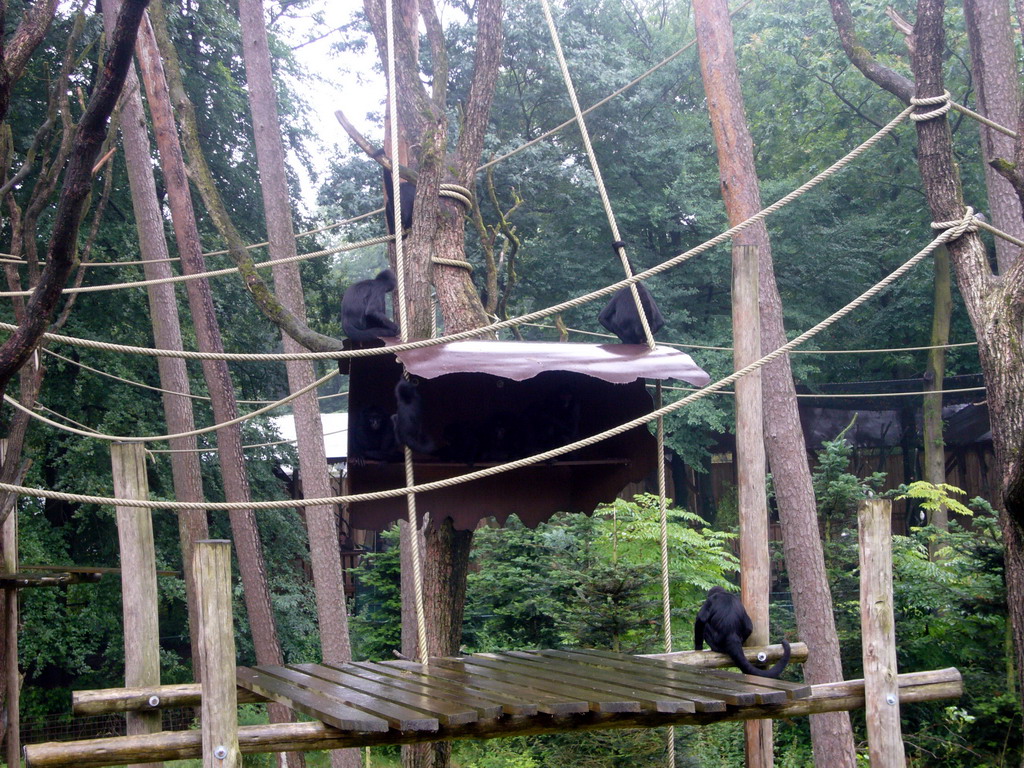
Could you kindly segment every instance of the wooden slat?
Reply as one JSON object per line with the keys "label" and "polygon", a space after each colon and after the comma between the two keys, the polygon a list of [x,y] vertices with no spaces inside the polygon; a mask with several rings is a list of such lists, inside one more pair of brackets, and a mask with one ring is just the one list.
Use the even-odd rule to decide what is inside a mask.
{"label": "wooden slat", "polygon": [[590,707],[586,700],[575,697],[569,698],[558,696],[532,688],[519,682],[509,683],[490,678],[485,678],[471,674],[460,667],[446,667],[445,662],[451,660],[443,658],[431,659],[430,675],[454,680],[478,691],[491,691],[515,697],[536,707],[538,712],[551,715],[563,715],[588,712]]}
{"label": "wooden slat", "polygon": [[477,710],[462,703],[453,703],[442,699],[404,690],[387,682],[371,680],[354,673],[343,666],[328,664],[300,664],[293,667],[316,677],[348,688],[387,702],[431,715],[444,725],[461,725],[478,720]]}
{"label": "wooden slat", "polygon": [[[538,708],[536,692],[527,692],[533,694],[533,701],[517,696],[511,686],[504,690],[491,687],[485,689],[475,684],[469,675],[461,675],[453,671],[431,667],[429,675],[421,671],[423,666],[416,662],[395,660],[391,662],[372,663],[368,662],[355,662],[354,665],[368,667],[385,675],[408,674],[429,687],[438,686],[445,690],[457,692],[467,692],[474,696],[501,704],[503,714],[529,716],[535,715],[540,711],[546,714],[554,714],[556,712]],[[585,702],[579,702],[578,708],[570,711],[588,711]]]}
{"label": "wooden slat", "polygon": [[497,656],[513,664],[521,664],[527,669],[536,670],[550,679],[567,680],[575,684],[590,683],[609,693],[625,695],[638,702],[643,710],[668,713],[696,711],[695,703],[684,695],[663,686],[647,685],[637,686],[637,680],[611,670],[591,665],[584,665],[555,658],[545,658],[525,652],[506,652]]}
{"label": "wooden slat", "polygon": [[301,690],[254,669],[238,668],[237,673],[238,684],[255,693],[283,704],[337,728],[348,731],[386,732],[390,729],[386,721],[350,707],[315,692]]}
{"label": "wooden slat", "polygon": [[423,712],[392,703],[370,694],[348,688],[333,681],[285,666],[262,666],[258,669],[300,689],[316,692],[387,721],[390,727],[400,730],[412,730],[437,731],[439,724],[437,718],[429,716]]}
{"label": "wooden slat", "polygon": [[564,680],[564,676],[526,671],[520,666],[511,664],[507,661],[472,656],[454,660],[438,660],[442,663],[459,664],[476,674],[506,681],[520,681],[534,688],[556,694],[574,698],[584,698],[593,712],[640,712],[640,706],[638,702],[630,700],[626,697],[603,691],[600,686],[583,681],[576,683]]}
{"label": "wooden slat", "polygon": [[[684,695],[693,695],[710,700],[717,700],[728,706],[753,706],[757,701],[757,697],[752,690],[740,691],[734,686],[726,685],[720,682],[707,682],[670,670],[660,670],[631,664],[629,660],[612,655],[609,659],[580,655],[573,651],[563,651],[568,657],[581,664],[601,665],[628,670],[638,681],[648,685],[665,685]],[[722,711],[718,707],[709,711]]]}
{"label": "wooden slat", "polygon": [[642,665],[650,663],[660,670],[664,669],[681,671],[712,679],[727,681],[731,683],[741,682],[760,687],[786,691],[791,698],[805,698],[810,695],[811,689],[808,684],[758,676],[718,669],[698,668],[670,661],[652,658],[638,657],[629,657],[624,660],[620,654],[592,649],[578,649],[573,652],[629,663],[635,662]]}
{"label": "wooden slat", "polygon": [[635,662],[640,665],[651,664],[658,670],[678,670],[690,673],[696,673],[700,676],[732,683],[743,682],[763,688],[771,688],[784,691],[793,698],[805,698],[811,694],[811,686],[806,683],[796,683],[790,680],[780,680],[776,678],[757,675],[745,675],[740,672],[731,672],[727,670],[715,670],[704,667],[691,667],[681,662],[672,662],[666,659],[647,656],[624,657],[619,653],[591,648],[578,648],[569,652],[583,654],[607,659],[609,664],[618,663],[620,669],[634,669],[626,666]]}
{"label": "wooden slat", "polygon": [[778,703],[787,699],[784,692],[753,686],[740,681],[734,682],[704,678],[702,672],[678,669],[670,665],[663,668],[645,663],[642,665],[629,658],[624,658],[617,654],[585,651],[570,651],[573,656],[582,660],[588,657],[593,659],[592,663],[599,663],[595,656],[607,662],[609,666],[629,670],[640,679],[652,682],[662,679],[670,680],[674,686],[692,690],[706,696],[721,698],[730,706],[749,706],[757,704]]}
{"label": "wooden slat", "polygon": [[[424,677],[425,682],[415,679],[414,673],[375,667],[369,663],[351,663],[344,666],[346,670],[382,684],[389,685],[403,690],[453,703],[459,703],[474,709],[479,719],[493,719],[499,717],[504,711],[500,701],[490,700],[478,696],[467,690],[464,686],[439,684],[434,678]],[[527,714],[536,714],[536,708]]]}
{"label": "wooden slat", "polygon": [[726,710],[726,701],[719,696],[700,694],[691,683],[677,683],[668,676],[659,674],[658,678],[647,677],[630,672],[618,671],[596,659],[574,657],[571,652],[553,650],[508,652],[507,655],[523,658],[532,658],[546,657],[548,663],[556,659],[568,665],[566,669],[575,669],[578,674],[583,674],[596,679],[603,679],[603,675],[615,675],[614,680],[628,679],[630,685],[646,693],[660,693],[673,699],[692,702],[697,712],[720,712]]}
{"label": "wooden slat", "polygon": [[785,691],[790,699],[800,699],[809,697],[812,693],[810,684],[758,676],[718,669],[702,669],[700,673],[711,678],[726,679],[732,679],[739,678],[751,684]]}

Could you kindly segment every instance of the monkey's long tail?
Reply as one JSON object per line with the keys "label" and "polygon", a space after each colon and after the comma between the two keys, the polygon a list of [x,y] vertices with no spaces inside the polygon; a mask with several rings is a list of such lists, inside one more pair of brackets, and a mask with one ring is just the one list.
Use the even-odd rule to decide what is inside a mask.
{"label": "monkey's long tail", "polygon": [[741,647],[737,647],[734,652],[729,654],[732,658],[736,665],[743,673],[751,675],[774,678],[778,678],[789,662],[791,651],[788,641],[782,639],[783,653],[783,657],[767,671],[756,667],[748,661]]}

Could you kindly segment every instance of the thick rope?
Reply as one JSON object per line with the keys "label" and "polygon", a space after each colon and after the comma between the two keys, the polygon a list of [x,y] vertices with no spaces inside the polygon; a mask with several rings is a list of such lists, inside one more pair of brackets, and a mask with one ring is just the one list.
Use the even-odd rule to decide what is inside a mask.
{"label": "thick rope", "polygon": [[[130,386],[169,395],[187,398],[200,401],[210,401],[211,397],[196,394],[165,389],[134,380],[118,376],[57,353],[43,346],[41,350],[46,354],[93,373]],[[278,401],[262,399],[257,400],[243,399],[235,399],[236,403],[242,405],[264,405],[277,402]],[[318,396],[318,400],[326,400],[348,395],[347,391],[330,395]]]}
{"label": "thick rope", "polygon": [[159,442],[205,434],[236,424],[245,422],[288,403],[317,388],[339,374],[339,371],[335,370],[288,396],[263,407],[225,422],[181,433],[152,436],[121,436],[111,435],[92,430],[84,431],[55,422],[31,410],[10,396],[5,394],[2,399],[14,408],[47,425],[77,435],[113,442],[127,442],[136,443]]}
{"label": "thick rope", "polygon": [[[575,116],[595,180],[598,193],[602,202],[611,231],[615,250],[622,264],[626,277],[631,278],[633,274],[617,224],[613,209],[603,179],[600,168],[579,103],[551,11],[548,0],[541,0],[542,6],[558,62],[574,112]],[[653,351],[656,345],[635,283],[630,283],[629,287],[648,347]]]}
{"label": "thick rope", "polygon": [[[978,346],[976,342],[953,343],[941,345],[918,346],[883,349],[870,349],[828,350],[824,349],[802,350],[794,350],[792,354],[816,355],[821,354],[863,354],[896,353],[912,351],[923,351],[935,349],[947,349],[971,346]],[[668,342],[660,342],[659,346],[683,349],[692,349],[727,352],[731,352],[733,347],[728,347]],[[582,335],[612,339],[616,338],[613,334],[601,333],[570,327],[566,327],[567,332]],[[560,330],[555,326],[550,324],[530,323],[523,323],[529,326],[549,330]],[[977,220],[978,227],[984,227],[983,223]]]}
{"label": "thick rope", "polygon": [[[592,292],[543,309],[481,327],[430,339],[425,339],[387,347],[319,352],[246,354],[236,353],[209,353],[174,350],[159,350],[81,339],[48,333],[43,335],[45,340],[114,352],[119,352],[158,357],[175,357],[194,360],[210,359],[243,362],[260,362],[294,360],[342,359],[395,353],[493,334],[501,330],[548,317],[612,294],[623,288],[649,278],[676,266],[715,247],[779,210],[840,171],[894,130],[906,119],[914,107],[908,107],[879,131],[838,161],[776,202],[745,220],[696,247],[631,277]],[[0,330],[17,331],[17,326],[0,322]]]}
{"label": "thick rope", "polygon": [[887,276],[837,311],[787,343],[759,359],[698,391],[616,427],[569,444],[511,462],[412,487],[325,498],[243,502],[188,502],[123,499],[63,493],[0,483],[0,491],[73,502],[169,509],[196,509],[225,510],[237,508],[275,509],[380,500],[404,495],[411,491],[423,493],[453,486],[554,459],[624,433],[682,408],[702,398],[719,392],[743,376],[768,364],[803,344],[883,291],[943,244],[959,237],[972,223],[969,215],[955,228],[944,231],[920,251]]}
{"label": "thick rope", "polygon": [[[673,649],[673,641],[671,621],[671,607],[667,503],[667,487],[665,469],[665,451],[664,444],[665,434],[663,417],[659,416],[657,420],[657,477],[658,485],[660,537],[659,541],[662,600],[663,642],[664,653],[671,653]],[[675,745],[675,729],[671,725],[667,730],[666,740],[668,765],[674,767],[676,762]],[[662,383],[659,379],[656,383],[655,407],[660,410],[663,404],[662,397]]]}
{"label": "thick rope", "polygon": [[[895,397],[907,396],[920,397],[925,392],[919,391],[905,391],[903,392],[854,393],[797,393],[795,397],[812,399],[827,398],[841,398],[845,399]],[[955,394],[971,392],[986,392],[988,387],[982,386],[981,387],[961,388],[930,391],[926,394]],[[701,389],[694,387],[664,386],[663,390],[670,391],[697,392]],[[735,391],[722,389],[715,394],[734,395]]]}
{"label": "thick rope", "polygon": [[431,257],[431,263],[436,264],[455,267],[464,269],[470,272],[474,271],[474,266],[468,261],[457,259],[451,259],[439,257]]}
{"label": "thick rope", "polygon": [[[155,279],[89,286],[72,287],[63,289],[62,294],[66,295],[102,292],[184,282],[238,273],[237,266],[222,269]],[[362,241],[295,256],[255,263],[256,269],[261,269],[330,255],[388,242],[393,239],[392,234]],[[21,291],[0,291],[0,298],[11,297],[24,297],[33,295],[34,290],[23,290]]]}
{"label": "thick rope", "polygon": [[[410,550],[413,573],[415,606],[419,661],[425,668],[429,661],[421,558],[419,521],[416,509],[416,494],[409,489],[415,486],[414,470],[411,450],[407,444],[404,448],[404,462]],[[399,139],[394,19],[393,0],[386,0],[386,21],[389,119],[388,128],[393,156],[398,159]],[[395,297],[402,343],[409,342],[408,314],[405,298],[405,257],[402,237],[395,237],[395,246],[397,282]],[[400,190],[399,161],[391,164],[392,191]],[[400,207],[395,200],[393,206],[393,231],[397,233],[402,231],[400,219]]]}
{"label": "thick rope", "polygon": [[941,96],[927,97],[914,97],[910,99],[910,103],[914,107],[930,106],[939,105],[936,109],[922,113],[913,113],[910,118],[913,122],[921,122],[937,118],[946,114],[952,107],[950,91],[946,90]]}

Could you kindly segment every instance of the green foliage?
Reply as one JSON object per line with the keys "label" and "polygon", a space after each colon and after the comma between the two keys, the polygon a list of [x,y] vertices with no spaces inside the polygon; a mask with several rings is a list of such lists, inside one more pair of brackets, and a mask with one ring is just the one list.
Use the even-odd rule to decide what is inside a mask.
{"label": "green foliage", "polygon": [[380,534],[383,547],[380,551],[362,555],[359,566],[352,572],[358,586],[356,598],[356,611],[350,623],[354,657],[361,659],[386,660],[395,658],[392,651],[401,649],[401,571],[399,541],[399,530],[396,526]]}
{"label": "green foliage", "polygon": [[973,516],[973,511],[957,499],[953,498],[952,494],[966,495],[965,491],[955,486],[945,483],[935,484],[925,481],[914,481],[897,489],[896,500],[911,499],[917,501],[923,510],[932,511],[945,507],[948,511],[967,517]]}
{"label": "green foliage", "polygon": [[853,448],[844,436],[849,426],[832,441],[824,441],[817,455],[817,465],[812,474],[812,482],[820,516],[824,519],[826,527],[826,540],[831,539],[831,533],[834,528],[851,524],[858,502],[868,497],[884,483],[885,473],[876,472],[866,478],[859,478],[848,471]]}

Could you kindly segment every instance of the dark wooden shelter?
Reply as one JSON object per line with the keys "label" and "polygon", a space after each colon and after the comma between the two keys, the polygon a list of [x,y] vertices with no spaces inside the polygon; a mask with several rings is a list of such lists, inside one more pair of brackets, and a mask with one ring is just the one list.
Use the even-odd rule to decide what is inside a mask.
{"label": "dark wooden shelter", "polygon": [[[364,410],[375,407],[394,414],[396,407],[394,389],[404,369],[417,378],[424,409],[424,427],[442,450],[452,430],[487,432],[497,420],[516,426],[526,434],[544,418],[549,404],[561,397],[571,397],[579,410],[578,439],[596,434],[651,412],[653,403],[644,379],[679,379],[702,387],[710,378],[688,355],[672,348],[619,344],[600,345],[547,342],[464,341],[383,355],[342,360],[342,371],[349,374],[350,440]],[[592,511],[600,503],[613,500],[622,488],[647,476],[656,466],[656,441],[645,424],[622,434],[549,461],[438,490],[417,494],[417,507],[435,523],[451,516],[457,529],[473,529],[481,518],[493,516],[501,523],[512,513],[532,527],[559,511]],[[348,491],[355,494],[404,487],[404,464],[399,462],[348,462]],[[349,513],[352,527],[380,531],[405,515],[405,498],[400,497],[352,504]],[[415,463],[416,482],[423,483],[449,478],[521,456],[473,462],[442,460],[438,456],[416,455]],[[537,453],[526,439],[521,455]]]}

